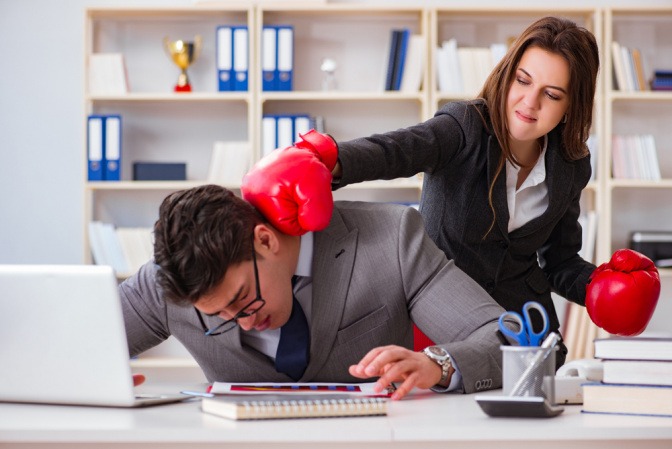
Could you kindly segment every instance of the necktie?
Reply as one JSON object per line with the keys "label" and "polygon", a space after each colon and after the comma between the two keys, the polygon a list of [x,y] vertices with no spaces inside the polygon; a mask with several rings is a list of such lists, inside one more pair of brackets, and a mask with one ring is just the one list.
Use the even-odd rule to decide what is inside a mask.
{"label": "necktie", "polygon": [[[286,324],[281,327],[281,332],[279,344],[276,354],[275,367],[278,372],[282,372],[289,375],[296,382],[304,373],[308,362],[309,352],[309,330],[307,320],[302,309],[294,294],[291,313],[289,319]],[[292,278],[292,286],[296,281],[296,276]]]}

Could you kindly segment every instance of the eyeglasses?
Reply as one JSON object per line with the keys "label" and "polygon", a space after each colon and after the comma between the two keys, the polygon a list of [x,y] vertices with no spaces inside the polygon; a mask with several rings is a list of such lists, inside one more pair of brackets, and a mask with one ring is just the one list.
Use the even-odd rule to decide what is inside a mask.
{"label": "eyeglasses", "polygon": [[239,319],[251,316],[256,313],[265,305],[265,300],[261,297],[257,263],[254,248],[252,252],[256,291],[257,291],[256,298],[253,300],[242,309],[232,318],[221,323],[215,327],[208,329],[203,318],[201,313],[198,309],[194,308],[196,312],[203,329],[205,336],[216,336],[227,332],[236,327]]}

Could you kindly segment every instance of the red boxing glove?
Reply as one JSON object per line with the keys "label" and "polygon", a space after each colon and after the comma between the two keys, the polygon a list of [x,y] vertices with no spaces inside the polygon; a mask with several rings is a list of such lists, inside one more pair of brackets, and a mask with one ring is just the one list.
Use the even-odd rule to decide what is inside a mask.
{"label": "red boxing glove", "polygon": [[650,259],[639,253],[628,249],[622,249],[615,252],[609,262],[601,265],[592,273],[586,294],[586,307],[591,320],[598,326],[612,334],[624,336],[632,336],[637,335],[644,331],[654,312],[660,293],[660,282],[658,270]]}
{"label": "red boxing glove", "polygon": [[301,140],[293,146],[276,150],[258,162],[243,178],[241,189],[242,196],[262,213],[274,227],[285,234],[294,235],[302,235],[309,231],[323,230],[329,223],[333,210],[333,198],[331,189],[332,171],[337,162],[338,148],[335,142],[330,136],[312,130],[300,136]]}

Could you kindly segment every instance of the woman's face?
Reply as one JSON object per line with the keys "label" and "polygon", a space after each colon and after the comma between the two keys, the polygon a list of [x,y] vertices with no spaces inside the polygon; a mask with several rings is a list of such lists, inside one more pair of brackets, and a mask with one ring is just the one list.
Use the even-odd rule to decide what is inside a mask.
{"label": "woman's face", "polygon": [[562,56],[534,47],[530,47],[524,53],[518,65],[514,79],[509,89],[507,100],[507,109],[506,113],[510,135],[513,142],[527,142],[535,140],[546,134],[558,125],[567,111],[569,104],[569,83],[570,77],[568,63]]}

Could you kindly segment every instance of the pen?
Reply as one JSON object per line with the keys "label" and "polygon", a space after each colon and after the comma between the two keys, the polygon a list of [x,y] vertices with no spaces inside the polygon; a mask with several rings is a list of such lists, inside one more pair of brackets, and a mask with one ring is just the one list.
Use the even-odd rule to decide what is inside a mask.
{"label": "pen", "polygon": [[215,396],[214,394],[205,392],[191,391],[186,390],[179,392],[182,394],[193,396],[202,397],[206,397],[210,398]]}

